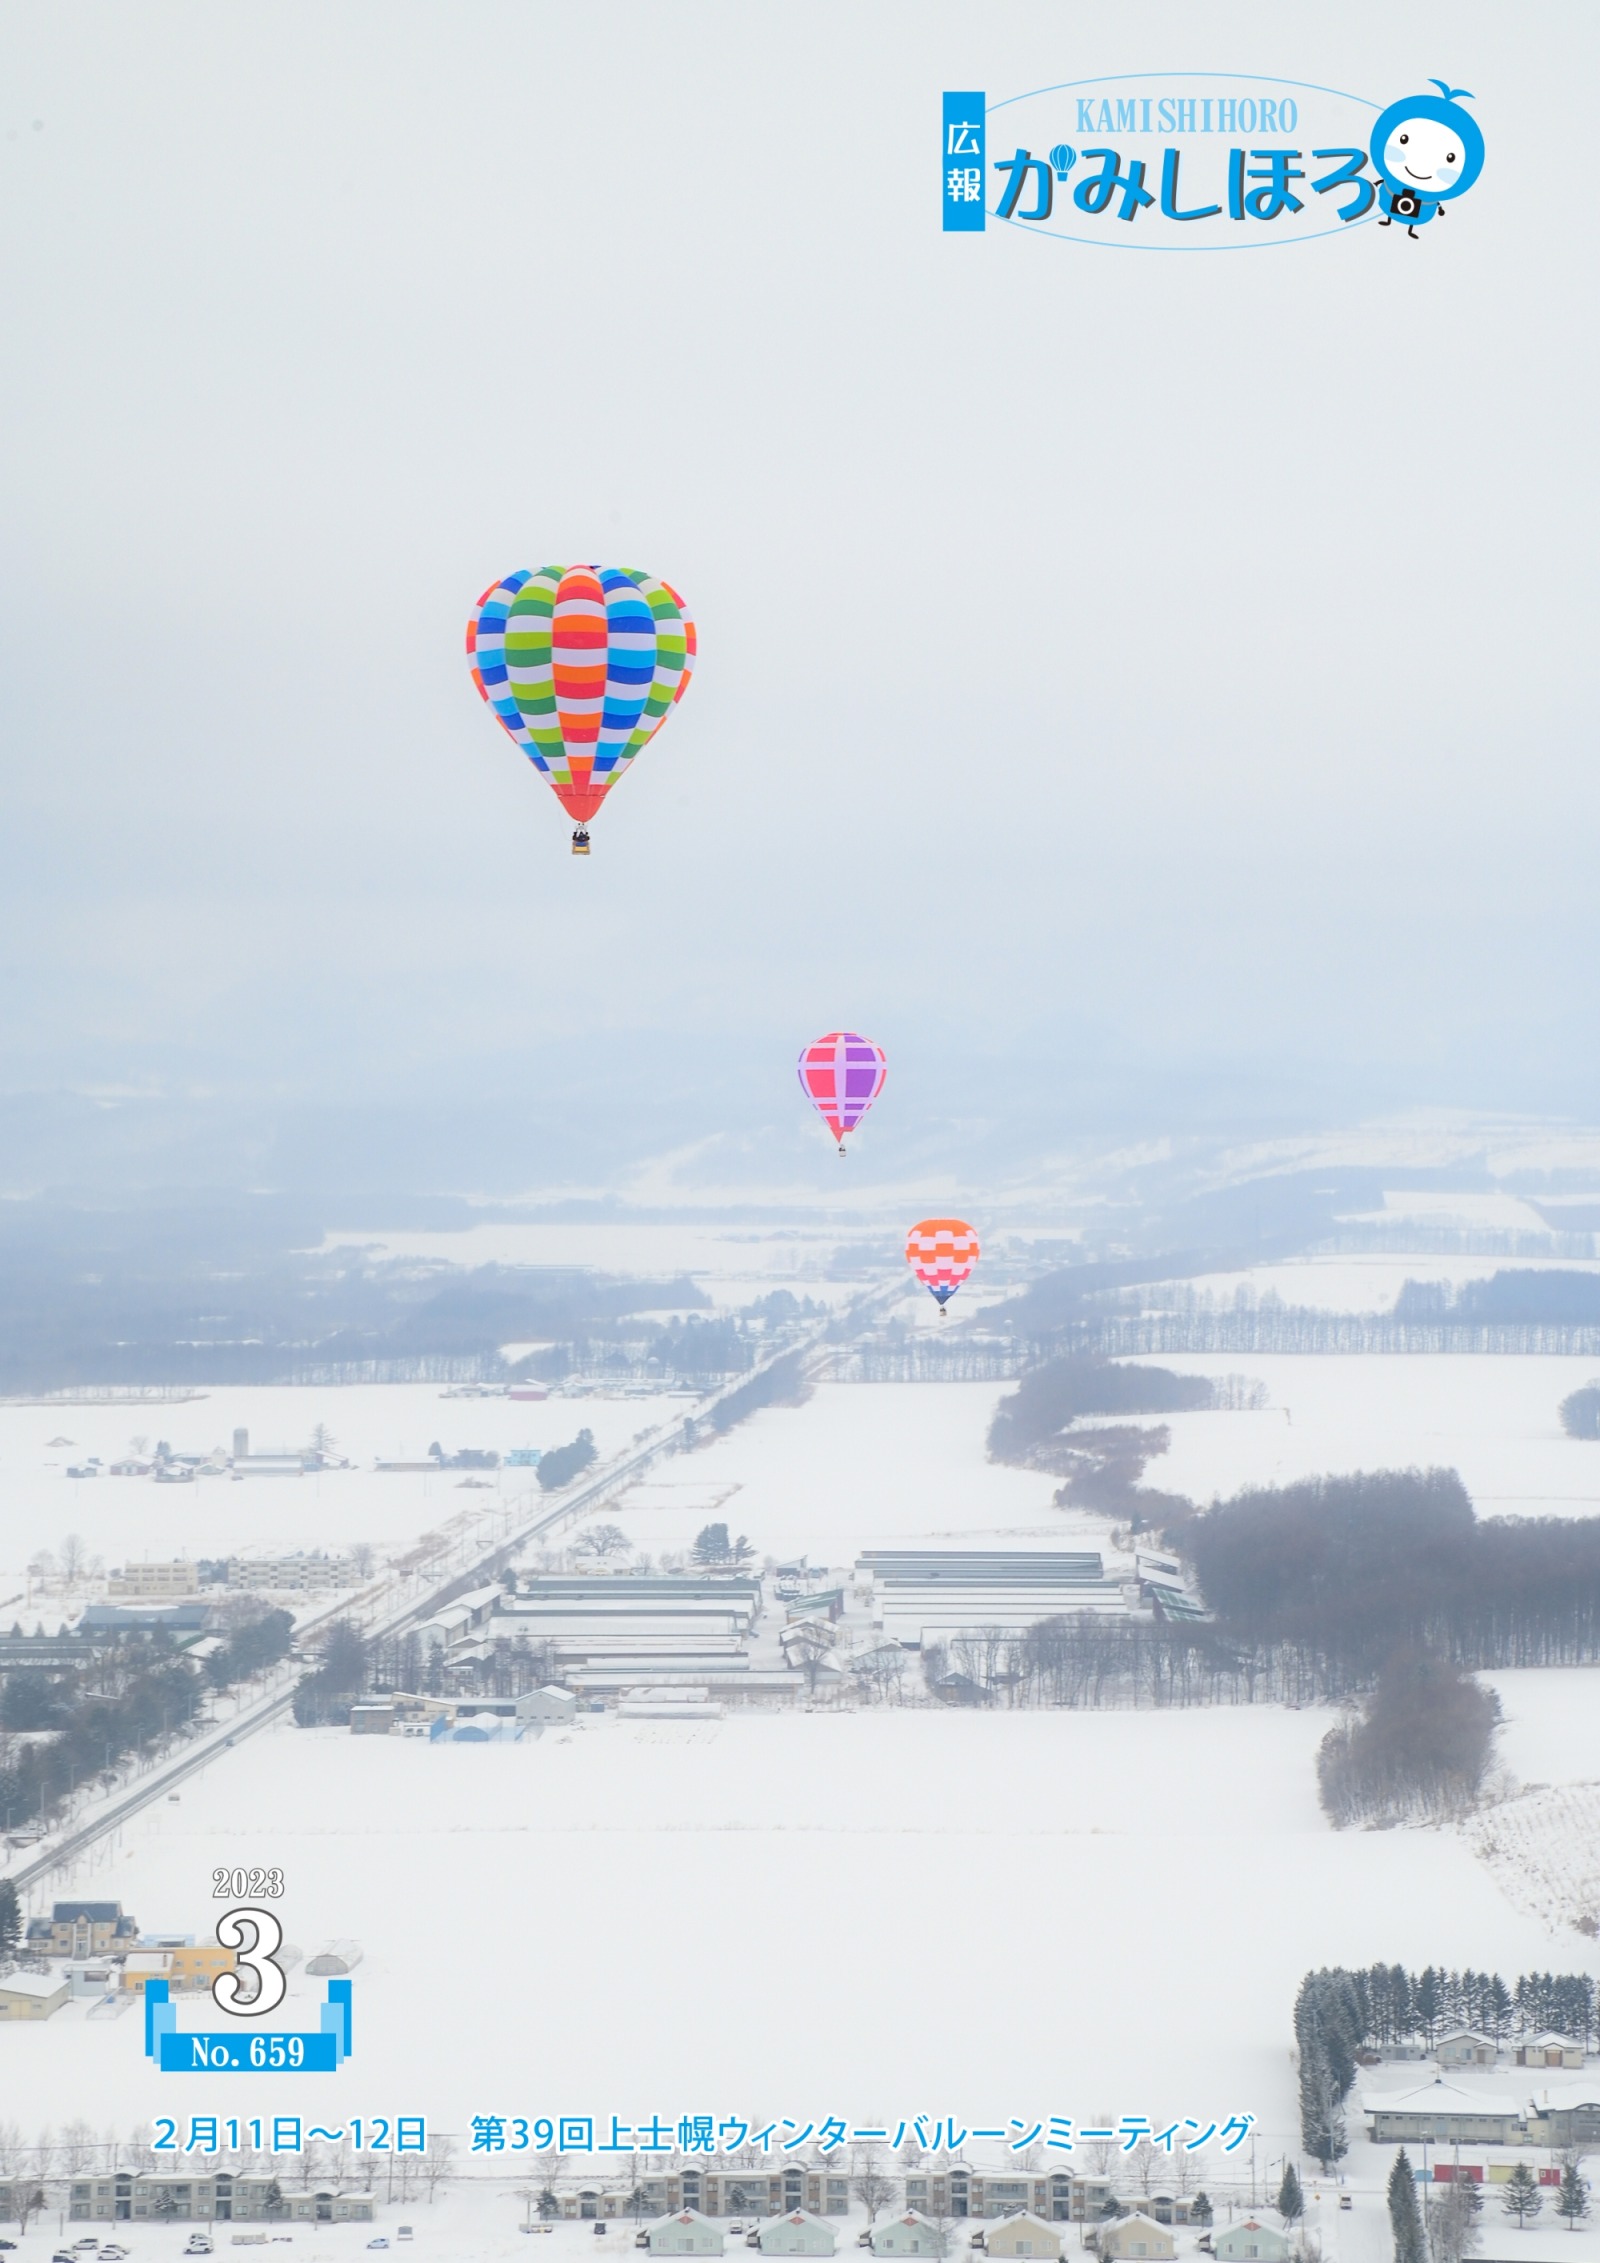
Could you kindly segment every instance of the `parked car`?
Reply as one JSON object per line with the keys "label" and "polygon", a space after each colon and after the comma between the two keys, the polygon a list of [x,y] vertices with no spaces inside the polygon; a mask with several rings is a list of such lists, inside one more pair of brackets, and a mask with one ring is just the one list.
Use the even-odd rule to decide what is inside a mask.
{"label": "parked car", "polygon": [[397,2240],[410,2241],[413,2237],[413,2227],[406,2225],[400,2225],[397,2229]]}
{"label": "parked car", "polygon": [[970,2235],[969,2246],[974,2249],[981,2250],[986,2250],[986,2236],[982,2230],[976,2230]]}
{"label": "parked car", "polygon": [[100,2248],[99,2253],[102,2263],[124,2263],[129,2253],[127,2249],[115,2243],[108,2243]]}
{"label": "parked car", "polygon": [[380,2235],[368,2241],[367,2246],[369,2250],[376,2249],[387,2250],[390,2244],[387,2237]]}
{"label": "parked car", "polygon": [[1339,2206],[1341,2210],[1350,2210],[1353,2204],[1352,2197],[1349,2193],[1342,2193],[1339,2199]]}
{"label": "parked car", "polygon": [[[635,2233],[634,2244],[636,2248],[647,2249],[650,2243],[650,2236],[648,2230],[640,2229]],[[536,2227],[524,2227],[529,2230]]]}
{"label": "parked car", "polygon": [[608,2226],[605,2220],[595,2219],[593,2226],[593,2230],[596,2236],[602,2236],[606,2234]]}
{"label": "parked car", "polygon": [[213,2251],[213,2243],[210,2237],[200,2232],[194,2232],[190,2237],[184,2251],[185,2256],[195,2257],[211,2255]]}

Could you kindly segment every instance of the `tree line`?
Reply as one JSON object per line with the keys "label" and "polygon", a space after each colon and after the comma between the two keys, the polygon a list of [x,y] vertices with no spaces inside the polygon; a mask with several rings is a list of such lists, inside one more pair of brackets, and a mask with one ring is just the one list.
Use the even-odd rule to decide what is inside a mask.
{"label": "tree line", "polygon": [[1315,1662],[1326,1696],[1366,1687],[1397,1649],[1425,1649],[1463,1669],[1585,1663],[1600,1657],[1600,1519],[1480,1519],[1454,1470],[1386,1471],[1310,1479],[1286,1487],[1253,1489],[1166,1523],[1166,1538],[1189,1562],[1219,1625],[1237,1639],[1303,1648]]}

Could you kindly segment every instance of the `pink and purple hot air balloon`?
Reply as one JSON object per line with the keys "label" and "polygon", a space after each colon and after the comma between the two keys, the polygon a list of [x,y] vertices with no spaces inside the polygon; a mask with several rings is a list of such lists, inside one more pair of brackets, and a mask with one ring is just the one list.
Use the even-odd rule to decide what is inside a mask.
{"label": "pink and purple hot air balloon", "polygon": [[880,1093],[886,1077],[886,1058],[881,1047],[853,1032],[835,1030],[804,1048],[798,1063],[800,1085],[837,1142],[840,1155],[845,1155],[844,1136],[854,1129]]}

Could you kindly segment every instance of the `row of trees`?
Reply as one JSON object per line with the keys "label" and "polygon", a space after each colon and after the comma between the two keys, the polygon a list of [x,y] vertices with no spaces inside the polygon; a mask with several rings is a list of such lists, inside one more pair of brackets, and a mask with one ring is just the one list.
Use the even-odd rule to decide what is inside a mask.
{"label": "row of trees", "polygon": [[812,1387],[807,1376],[804,1352],[798,1349],[781,1355],[758,1373],[719,1400],[705,1418],[711,1430],[720,1436],[765,1406],[800,1406],[810,1397]]}
{"label": "row of trees", "polygon": [[1468,2026],[1501,2042],[1517,2035],[1555,2031],[1587,2045],[1600,2037],[1595,1979],[1587,1973],[1535,1973],[1520,1975],[1509,1989],[1500,1974],[1428,1966],[1415,1975],[1399,1965],[1376,1964],[1364,1971],[1343,1975],[1359,1993],[1363,2038],[1382,2046],[1421,2042],[1430,2046],[1440,2033]]}

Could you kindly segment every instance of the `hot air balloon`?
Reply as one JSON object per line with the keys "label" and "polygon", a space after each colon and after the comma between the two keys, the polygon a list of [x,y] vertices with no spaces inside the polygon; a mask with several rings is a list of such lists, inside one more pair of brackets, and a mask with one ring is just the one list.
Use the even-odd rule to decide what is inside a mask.
{"label": "hot air balloon", "polygon": [[801,1086],[837,1142],[841,1157],[845,1154],[844,1135],[859,1123],[882,1089],[886,1074],[886,1058],[880,1046],[852,1032],[835,1030],[806,1047],[799,1058],[798,1073]]}
{"label": "hot air balloon", "polygon": [[509,735],[545,776],[575,824],[573,853],[588,854],[588,825],[610,789],[653,736],[689,684],[696,651],[696,630],[677,591],[639,571],[589,565],[516,571],[485,591],[467,627],[466,643],[474,684]]}
{"label": "hot air balloon", "polygon": [[956,1218],[929,1218],[910,1228],[905,1257],[944,1312],[949,1299],[969,1276],[980,1255],[978,1236],[970,1225]]}

